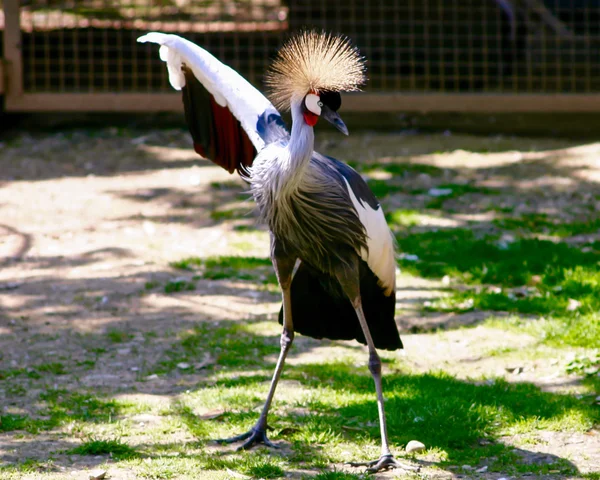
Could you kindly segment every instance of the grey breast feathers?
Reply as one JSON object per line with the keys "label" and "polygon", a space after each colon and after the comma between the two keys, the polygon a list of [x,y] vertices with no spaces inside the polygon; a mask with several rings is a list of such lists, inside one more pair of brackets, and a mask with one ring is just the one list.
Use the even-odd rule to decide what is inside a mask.
{"label": "grey breast feathers", "polygon": [[347,263],[350,258],[367,247],[366,231],[359,218],[348,192],[343,176],[332,160],[315,152],[302,178],[294,189],[281,196],[273,206],[274,211],[269,221],[269,225],[276,238],[290,255],[296,255],[303,261],[321,271],[332,274],[339,263]]}

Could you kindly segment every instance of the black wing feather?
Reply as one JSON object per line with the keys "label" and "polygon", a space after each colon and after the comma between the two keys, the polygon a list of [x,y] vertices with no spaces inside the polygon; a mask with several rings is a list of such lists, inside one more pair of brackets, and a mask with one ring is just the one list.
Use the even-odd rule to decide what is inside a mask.
{"label": "black wing feather", "polygon": [[[315,338],[326,338],[334,340],[355,340],[366,345],[365,337],[352,304],[342,292],[337,280],[302,263],[295,274],[291,287],[292,311],[292,321],[296,332]],[[395,291],[387,297],[378,284],[378,280],[365,262],[360,259],[360,289],[363,308],[370,332],[376,347],[380,349],[393,350],[404,348],[395,321]],[[279,314],[279,323],[283,324],[283,310]]]}

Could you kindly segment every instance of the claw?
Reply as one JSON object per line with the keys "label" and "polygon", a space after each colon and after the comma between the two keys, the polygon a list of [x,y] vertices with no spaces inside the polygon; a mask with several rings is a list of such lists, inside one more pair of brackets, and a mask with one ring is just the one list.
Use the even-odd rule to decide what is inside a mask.
{"label": "claw", "polygon": [[414,466],[406,464],[399,462],[391,455],[383,455],[378,459],[373,461],[365,462],[350,462],[349,465],[353,467],[367,466],[366,473],[374,473],[391,469],[397,468],[409,471],[419,471],[421,466]]}
{"label": "claw", "polygon": [[236,449],[237,451],[242,450],[247,450],[261,443],[269,447],[277,449],[280,446],[274,445],[267,437],[266,430],[255,428],[250,429],[250,431],[240,435],[229,438],[221,439],[216,439],[215,442],[229,444],[244,440],[246,440],[243,444]]}

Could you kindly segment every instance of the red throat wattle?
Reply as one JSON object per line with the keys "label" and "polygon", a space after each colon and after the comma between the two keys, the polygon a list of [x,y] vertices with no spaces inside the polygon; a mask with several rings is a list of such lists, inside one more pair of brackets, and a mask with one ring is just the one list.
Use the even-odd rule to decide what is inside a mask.
{"label": "red throat wattle", "polygon": [[310,126],[314,127],[316,124],[318,120],[319,116],[309,111],[304,111],[303,114],[305,122]]}

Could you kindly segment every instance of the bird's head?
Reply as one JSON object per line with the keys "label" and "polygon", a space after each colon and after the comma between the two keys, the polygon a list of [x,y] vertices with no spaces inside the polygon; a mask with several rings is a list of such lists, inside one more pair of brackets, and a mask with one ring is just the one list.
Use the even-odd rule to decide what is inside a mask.
{"label": "bird's head", "polygon": [[270,97],[278,109],[289,110],[294,103],[300,105],[304,122],[313,127],[321,117],[333,124],[338,130],[347,135],[348,129],[337,112],[341,105],[341,97],[340,92],[357,91],[366,80],[364,59],[346,37],[308,31],[295,35],[280,49],[267,74],[266,81],[270,91]]}
{"label": "bird's head", "polygon": [[339,92],[326,91],[321,93],[311,92],[306,95],[302,103],[303,118],[306,123],[311,126],[315,125],[320,117],[330,122],[340,131],[348,136],[348,130],[337,111],[341,105],[341,96]]}

